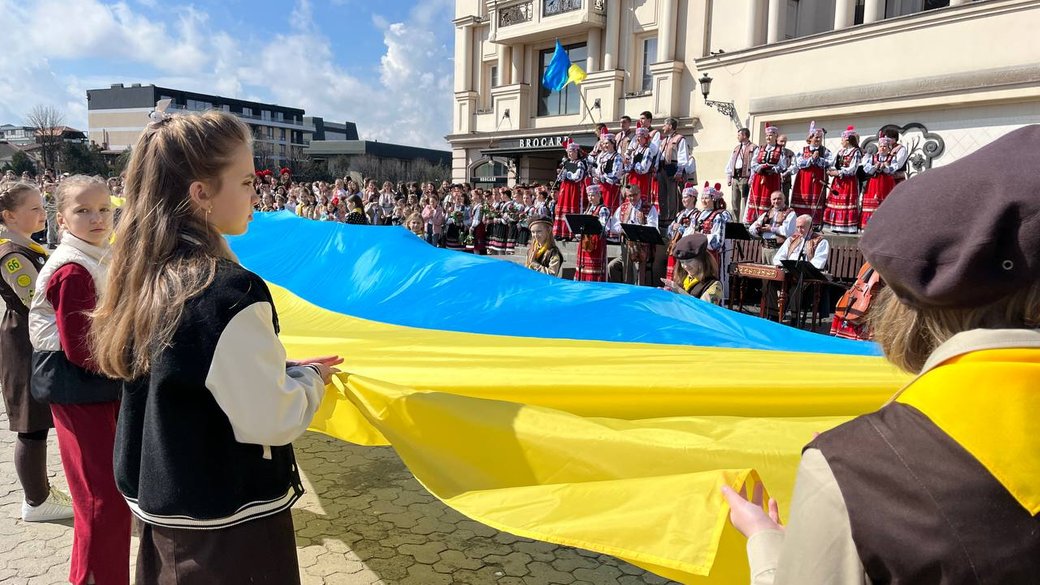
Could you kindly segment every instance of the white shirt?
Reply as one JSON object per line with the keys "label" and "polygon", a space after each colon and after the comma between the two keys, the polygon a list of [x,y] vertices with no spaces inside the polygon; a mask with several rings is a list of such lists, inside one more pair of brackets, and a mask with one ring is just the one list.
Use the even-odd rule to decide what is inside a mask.
{"label": "white shirt", "polygon": [[[783,260],[797,260],[801,254],[805,239],[803,238],[798,240],[798,245],[792,250],[790,246],[792,239],[788,238],[781,246],[774,257],[773,264],[780,267]],[[813,257],[807,259],[811,264],[821,271],[826,268],[829,258],[829,244],[826,239],[821,239],[815,249]]]}
{"label": "white shirt", "polygon": [[659,230],[658,221],[659,212],[656,206],[651,205],[642,223],[636,221],[636,213],[640,207],[632,206],[628,206],[628,213],[622,216],[622,212],[625,208],[624,204],[614,212],[608,223],[607,229],[609,234],[617,236],[622,233],[621,224],[637,224],[652,227]]}
{"label": "white shirt", "polygon": [[[788,208],[780,213],[784,213],[783,219],[777,226],[777,232],[764,231],[759,234],[762,239],[774,239],[778,236],[786,238],[795,233],[797,215],[792,209]],[[749,229],[753,235],[757,233],[756,228],[772,225],[767,218],[768,212],[761,214],[751,225]]]}

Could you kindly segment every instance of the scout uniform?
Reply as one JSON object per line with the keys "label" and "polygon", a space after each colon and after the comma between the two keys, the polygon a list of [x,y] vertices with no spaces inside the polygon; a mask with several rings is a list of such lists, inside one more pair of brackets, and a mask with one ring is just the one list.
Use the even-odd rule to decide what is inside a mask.
{"label": "scout uniform", "polygon": [[[918,377],[877,412],[855,419],[819,436],[803,452],[786,532],[766,530],[755,533],[747,542],[753,584],[821,583],[1012,584],[1036,582],[1040,569],[1040,494],[1036,488],[1040,459],[1040,423],[1034,414],[1040,407],[1040,333],[1027,317],[1012,329],[985,328],[958,332],[932,352]],[[1040,125],[1019,129],[964,158],[898,185],[875,215],[860,244],[864,254],[902,304],[921,309],[973,309],[989,305],[1023,289],[1036,286],[1040,274],[1040,182],[1034,173],[1014,173],[1014,169],[1040,166]],[[978,209],[970,222],[957,221],[962,208]],[[980,194],[987,198],[987,205],[977,205]]]}

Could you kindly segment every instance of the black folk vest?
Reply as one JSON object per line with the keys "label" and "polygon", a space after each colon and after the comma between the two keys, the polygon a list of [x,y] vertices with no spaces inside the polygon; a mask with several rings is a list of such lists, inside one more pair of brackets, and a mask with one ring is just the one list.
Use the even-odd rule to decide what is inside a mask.
{"label": "black folk vest", "polygon": [[831,467],[848,510],[852,535],[866,572],[873,584],[956,585],[965,584],[1014,585],[1040,582],[1040,520],[1030,514],[980,462],[915,407],[894,402],[876,412],[858,418],[819,436],[809,447],[819,448]]}

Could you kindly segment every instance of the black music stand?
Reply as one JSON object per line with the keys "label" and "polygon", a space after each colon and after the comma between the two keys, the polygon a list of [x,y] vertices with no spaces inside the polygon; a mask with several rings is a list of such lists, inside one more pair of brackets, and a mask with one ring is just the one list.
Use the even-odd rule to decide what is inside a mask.
{"label": "black music stand", "polygon": [[[644,261],[643,272],[650,268],[652,274],[652,256],[654,248],[659,245],[664,245],[664,241],[658,229],[650,226],[646,226],[638,224],[628,224],[622,223],[621,226],[624,236],[628,241],[647,245],[651,246],[647,259]],[[638,278],[641,283],[644,278]],[[627,278],[627,265],[625,274]]]}
{"label": "black music stand", "polygon": [[[596,216],[585,214],[565,214],[565,219],[572,233],[581,236],[594,236],[603,235],[604,227]],[[577,263],[576,270],[580,277],[583,266],[581,248],[577,249]]]}
{"label": "black music stand", "polygon": [[[732,221],[725,224],[724,233],[724,240],[722,244],[719,270],[720,275],[725,274],[728,281],[729,303],[730,310],[733,306],[733,296],[734,278],[726,263],[726,240],[750,241],[754,239],[747,226],[741,222],[734,222]],[[742,311],[742,306],[737,308]]]}
{"label": "black music stand", "polygon": [[746,226],[740,222],[726,222],[724,237],[728,240],[735,240],[750,241],[754,238]]}
{"label": "black music stand", "polygon": [[[815,283],[816,289],[814,292],[814,304],[818,305],[819,283],[829,283],[830,279],[810,262],[805,260],[782,260],[781,264],[788,273],[792,275],[797,275],[797,282],[795,294],[798,305],[797,315],[795,318],[795,328],[803,328],[804,322],[803,283]],[[818,311],[820,307],[816,306],[813,310]]]}

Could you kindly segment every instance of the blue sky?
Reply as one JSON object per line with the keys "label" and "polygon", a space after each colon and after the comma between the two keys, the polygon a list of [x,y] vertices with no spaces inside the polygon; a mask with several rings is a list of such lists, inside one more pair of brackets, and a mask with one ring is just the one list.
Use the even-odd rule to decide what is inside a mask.
{"label": "blue sky", "polygon": [[292,1],[202,0],[184,4],[158,0],[0,0],[6,41],[0,55],[0,123],[23,124],[26,113],[38,104],[52,105],[64,112],[69,126],[87,129],[86,89],[107,87],[113,83],[145,83],[294,106],[331,121],[355,121],[363,138],[446,149],[443,137],[450,131],[453,83],[453,0],[297,0]]}

